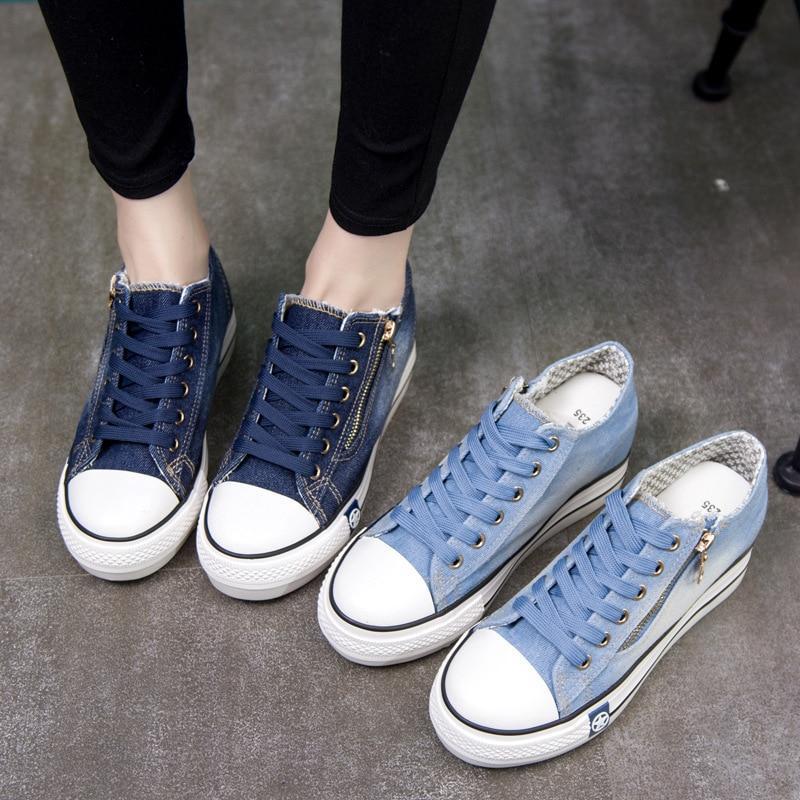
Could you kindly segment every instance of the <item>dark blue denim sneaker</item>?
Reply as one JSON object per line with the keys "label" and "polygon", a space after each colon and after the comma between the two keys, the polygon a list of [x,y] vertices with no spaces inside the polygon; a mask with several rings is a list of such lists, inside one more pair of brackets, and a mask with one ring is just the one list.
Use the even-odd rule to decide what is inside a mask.
{"label": "dark blue denim sneaker", "polygon": [[409,266],[402,306],[385,311],[351,313],[296,295],[281,295],[272,325],[272,334],[253,395],[235,440],[209,490],[198,524],[197,545],[200,561],[214,586],[224,593],[241,599],[260,600],[281,596],[301,586],[323,570],[347,540],[358,523],[371,476],[377,445],[407,386],[415,358],[415,307]]}
{"label": "dark blue denim sneaker", "polygon": [[185,287],[160,283],[130,284],[123,267],[112,279],[109,322],[94,387],[85,407],[58,487],[57,512],[62,537],[72,556],[90,573],[109,580],[134,580],[153,573],[171,559],[194,526],[207,488],[207,455],[204,435],[216,381],[231,356],[236,326],[231,295],[220,263],[213,249],[209,252],[209,277]]}

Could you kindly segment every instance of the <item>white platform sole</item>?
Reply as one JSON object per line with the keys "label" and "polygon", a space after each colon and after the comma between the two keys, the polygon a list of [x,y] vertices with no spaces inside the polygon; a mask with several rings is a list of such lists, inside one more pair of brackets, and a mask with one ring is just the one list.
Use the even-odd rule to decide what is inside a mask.
{"label": "white platform sole", "polygon": [[[669,649],[695,624],[730,595],[739,585],[745,573],[751,555],[750,550],[710,587],[614,688],[565,721],[546,726],[532,732],[517,734],[496,734],[477,729],[464,723],[449,710],[442,696],[441,685],[444,671],[456,648],[446,658],[438,673],[430,694],[429,707],[430,717],[437,735],[446,748],[457,757],[473,765],[493,768],[519,766],[543,761],[579,747],[614,721],[632,698],[650,672]],[[595,732],[591,728],[591,720],[596,711],[595,726]]]}
{"label": "white platform sole", "polygon": [[622,485],[628,464],[627,460],[616,469],[570,498],[520,552],[514,555],[491,580],[447,613],[416,625],[398,630],[372,630],[348,623],[334,609],[330,601],[330,587],[336,567],[349,550],[345,549],[334,563],[325,578],[318,599],[318,621],[323,634],[336,651],[349,660],[368,666],[381,666],[411,661],[435,652],[451,643],[482,618],[488,606],[517,566],[535,548],[578,520],[590,515],[602,507],[606,496]]}
{"label": "white platform sole", "polygon": [[[356,500],[361,508],[368,492],[380,440],[379,438],[373,449],[359,487],[343,507],[343,511],[326,527],[306,543],[285,552],[261,558],[240,558],[222,553],[209,540],[204,526],[207,497],[201,509],[197,532],[197,550],[200,563],[214,587],[224,594],[241,600],[260,601],[274,599],[289,593],[305,584],[322,572],[350,537],[352,531],[346,512]],[[384,426],[381,438],[406,392],[416,357],[415,347],[406,365]]]}
{"label": "white platform sole", "polygon": [[[175,555],[195,526],[203,499],[207,490],[207,444],[204,436],[201,462],[193,487],[185,501],[166,522],[147,535],[131,541],[111,541],[99,539],[84,532],[74,523],[66,507],[65,486],[66,463],[59,479],[57,497],[57,515],[60,531],[67,549],[84,570],[97,577],[111,581],[128,581],[143,578],[155,572],[163,566]],[[235,313],[232,313],[223,342],[221,359],[217,375],[217,383],[232,357],[236,326]]]}

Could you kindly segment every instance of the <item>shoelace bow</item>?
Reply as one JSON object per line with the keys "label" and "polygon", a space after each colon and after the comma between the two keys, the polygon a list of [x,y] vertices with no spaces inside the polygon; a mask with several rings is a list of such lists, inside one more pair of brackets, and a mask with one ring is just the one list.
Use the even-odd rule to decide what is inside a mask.
{"label": "shoelace bow", "polygon": [[[478,424],[471,429],[461,444],[451,449],[446,462],[449,474],[443,478],[443,467],[439,466],[427,477],[430,492],[425,496],[421,485],[414,488],[403,502],[394,508],[390,515],[391,520],[431,550],[444,562],[456,569],[464,559],[448,541],[451,537],[472,547],[482,547],[486,537],[463,524],[470,515],[489,525],[500,524],[505,513],[482,501],[488,496],[502,502],[518,501],[522,496],[519,488],[498,483],[506,472],[529,478],[536,474],[542,465],[518,458],[522,448],[552,452],[556,440],[537,432],[529,426],[513,425],[502,420],[495,422],[493,404],[484,412]],[[464,464],[471,455],[468,471]]]}
{"label": "shoelace bow", "polygon": [[[590,655],[571,638],[576,636],[597,647],[606,646],[611,635],[587,621],[593,611],[608,622],[620,624],[628,620],[628,611],[604,598],[611,590],[626,599],[637,600],[643,596],[643,586],[621,578],[627,569],[642,575],[658,574],[664,563],[639,554],[646,543],[665,551],[675,546],[674,536],[632,518],[619,490],[606,498],[605,510],[593,520],[587,534],[578,538],[571,547],[568,554],[559,559],[550,571],[536,580],[529,591],[516,598],[513,603],[513,609],[542,636],[555,646],[574,666],[585,669],[591,661]],[[561,597],[564,601],[557,606],[553,597]]]}
{"label": "shoelace bow", "polygon": [[[153,428],[158,423],[176,424],[183,419],[182,413],[174,407],[158,408],[161,399],[177,399],[185,396],[189,386],[183,381],[166,381],[167,378],[179,375],[192,366],[191,356],[172,360],[172,350],[177,347],[183,347],[191,343],[193,336],[191,330],[178,330],[177,322],[198,314],[198,304],[179,304],[156,311],[147,316],[136,313],[119,300],[116,307],[117,327],[112,336],[109,373],[119,372],[119,379],[116,386],[109,384],[106,395],[115,402],[102,405],[95,435],[97,439],[174,448],[175,438],[172,432]],[[145,367],[136,366],[129,360],[132,355],[138,355],[152,362]],[[136,413],[119,415],[125,408]]]}
{"label": "shoelace bow", "polygon": [[[249,414],[233,447],[235,452],[250,455],[309,477],[318,474],[318,467],[308,458],[302,458],[302,454],[319,454],[326,451],[325,441],[319,438],[309,438],[309,431],[315,428],[330,429],[339,425],[339,414],[317,410],[320,401],[343,402],[343,386],[327,386],[326,381],[329,373],[348,374],[352,368],[350,361],[333,359],[336,348],[356,349],[362,340],[357,331],[295,329],[275,315],[272,325],[273,337],[267,349],[265,360],[263,390],[252,407],[258,416],[255,421]],[[280,372],[297,380],[300,385],[290,386]],[[281,349],[281,345],[294,347],[299,353],[288,354]],[[274,402],[281,399],[289,408],[281,408]]]}

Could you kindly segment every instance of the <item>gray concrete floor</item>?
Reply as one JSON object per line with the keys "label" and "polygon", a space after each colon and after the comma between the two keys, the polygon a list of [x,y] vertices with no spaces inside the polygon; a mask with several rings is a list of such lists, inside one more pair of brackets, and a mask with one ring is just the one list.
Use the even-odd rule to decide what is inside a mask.
{"label": "gray concrete floor", "polygon": [[[0,502],[0,797],[5,798],[583,798],[800,798],[799,502],[773,489],[767,519],[742,589],[671,650],[614,728],[578,751],[537,767],[495,772],[464,766],[437,744],[426,711],[428,688],[443,655],[380,671],[350,665],[333,653],[316,627],[315,602],[319,581],[273,604],[246,604],[216,594],[199,570],[191,542],[155,577],[128,585],[107,584],[83,573],[63,548],[54,519],[54,489],[99,352],[109,274],[117,265],[109,194],[92,170],[61,71],[34,4],[1,4],[0,9],[0,236],[3,291],[0,295]],[[763,439],[773,460],[800,430],[800,363],[797,340],[800,291],[798,28],[790,2],[772,2],[736,68],[736,95],[720,106],[701,105],[687,91],[687,80],[708,55],[723,2],[546,3],[500,3],[487,45],[441,171],[439,188],[414,242],[419,313],[419,362],[407,399],[385,438],[366,512],[371,518],[402,496],[462,434],[513,373],[534,374],[551,360],[608,337],[622,340],[636,357],[642,417],[631,464],[635,470],[713,432],[743,426]],[[279,289],[298,289],[305,255],[324,212],[337,108],[338,4],[207,0],[188,3],[192,105],[198,136],[197,185],[238,302],[240,345],[220,390],[209,432],[213,462],[220,457],[247,399]],[[521,567],[506,594],[528,581],[576,532],[574,528],[551,541]]]}

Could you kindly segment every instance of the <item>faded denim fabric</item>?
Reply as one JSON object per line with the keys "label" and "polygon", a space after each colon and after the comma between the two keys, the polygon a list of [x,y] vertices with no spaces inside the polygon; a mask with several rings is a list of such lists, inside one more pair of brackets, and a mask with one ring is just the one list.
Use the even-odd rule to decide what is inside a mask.
{"label": "faded denim fabric", "polygon": [[[535,477],[525,478],[507,473],[501,478],[500,483],[525,489],[521,502],[502,503],[504,518],[500,525],[490,527],[471,516],[464,522],[477,533],[485,532],[486,542],[480,549],[465,547],[453,539],[449,540],[463,557],[463,564],[454,571],[422,543],[394,524],[388,513],[374,523],[366,535],[380,537],[404,556],[428,582],[437,612],[457,602],[485,580],[523,546],[531,537],[571,496],[624,462],[631,448],[637,421],[637,401],[633,373],[633,361],[626,349],[616,342],[606,342],[556,362],[527,385],[522,378],[515,378],[494,404],[493,415],[496,420],[505,419],[516,425],[527,425],[546,437],[557,436],[561,444],[552,453],[522,448],[518,458],[541,462],[541,472]],[[608,413],[589,427],[579,430],[550,422],[527,401],[564,368],[610,350],[617,357],[625,374],[618,398]],[[446,480],[448,469],[444,459],[437,468]],[[428,478],[422,484],[425,495],[430,493]],[[483,498],[492,507],[498,507],[498,500]],[[465,445],[462,440],[460,447],[463,456]],[[400,502],[408,507],[408,497]]]}
{"label": "faded denim fabric", "polygon": [[[673,626],[717,579],[752,548],[765,516],[767,503],[766,454],[755,438],[740,431],[708,438],[639,473],[626,487],[623,494],[630,516],[680,539],[680,546],[673,552],[645,544],[639,554],[665,563],[661,575],[643,575],[626,569],[621,578],[646,586],[646,595],[639,601],[624,598],[612,591],[605,596],[608,601],[628,610],[629,618],[622,624],[610,624],[594,612],[588,619],[589,624],[609,630],[611,643],[603,648],[588,646],[592,659],[588,669],[579,670],[553,645],[532,628],[513,608],[514,599],[528,592],[538,578],[551,572],[556,562],[569,552],[572,542],[528,585],[499,609],[476,626],[493,628],[518,649],[538,671],[553,693],[561,716],[565,717],[604,693],[625,675],[662,635]],[[751,490],[745,501],[737,510],[717,520],[716,537],[710,550],[702,583],[698,581],[698,559],[694,550],[707,523],[703,518],[681,519],[669,515],[641,486],[649,474],[666,464],[717,446],[734,437],[748,437],[755,451],[761,453],[750,480]],[[587,648],[587,643],[575,636],[572,640]],[[587,535],[588,527],[579,536]]]}
{"label": "faded denim fabric", "polygon": [[[207,278],[184,287],[156,283],[131,285],[123,268],[114,275],[108,325],[95,382],[80,419],[68,460],[67,481],[83,470],[95,468],[127,470],[162,478],[181,500],[190,492],[201,461],[204,436],[216,382],[223,341],[233,310],[230,290],[219,259],[212,247],[209,253],[209,274]],[[176,324],[177,330],[195,330],[197,334],[189,346],[173,348],[172,359],[192,358],[195,366],[166,381],[185,382],[189,387],[185,398],[160,400],[159,408],[175,407],[184,413],[184,421],[180,426],[170,423],[156,423],[156,429],[173,431],[180,445],[173,453],[167,448],[134,443],[98,440],[95,435],[101,406],[114,403],[108,395],[108,387],[118,385],[119,374],[109,371],[112,337],[118,322],[116,307],[119,302],[144,316],[170,305],[197,303],[200,311]],[[129,359],[143,369],[149,363],[140,356]]]}

